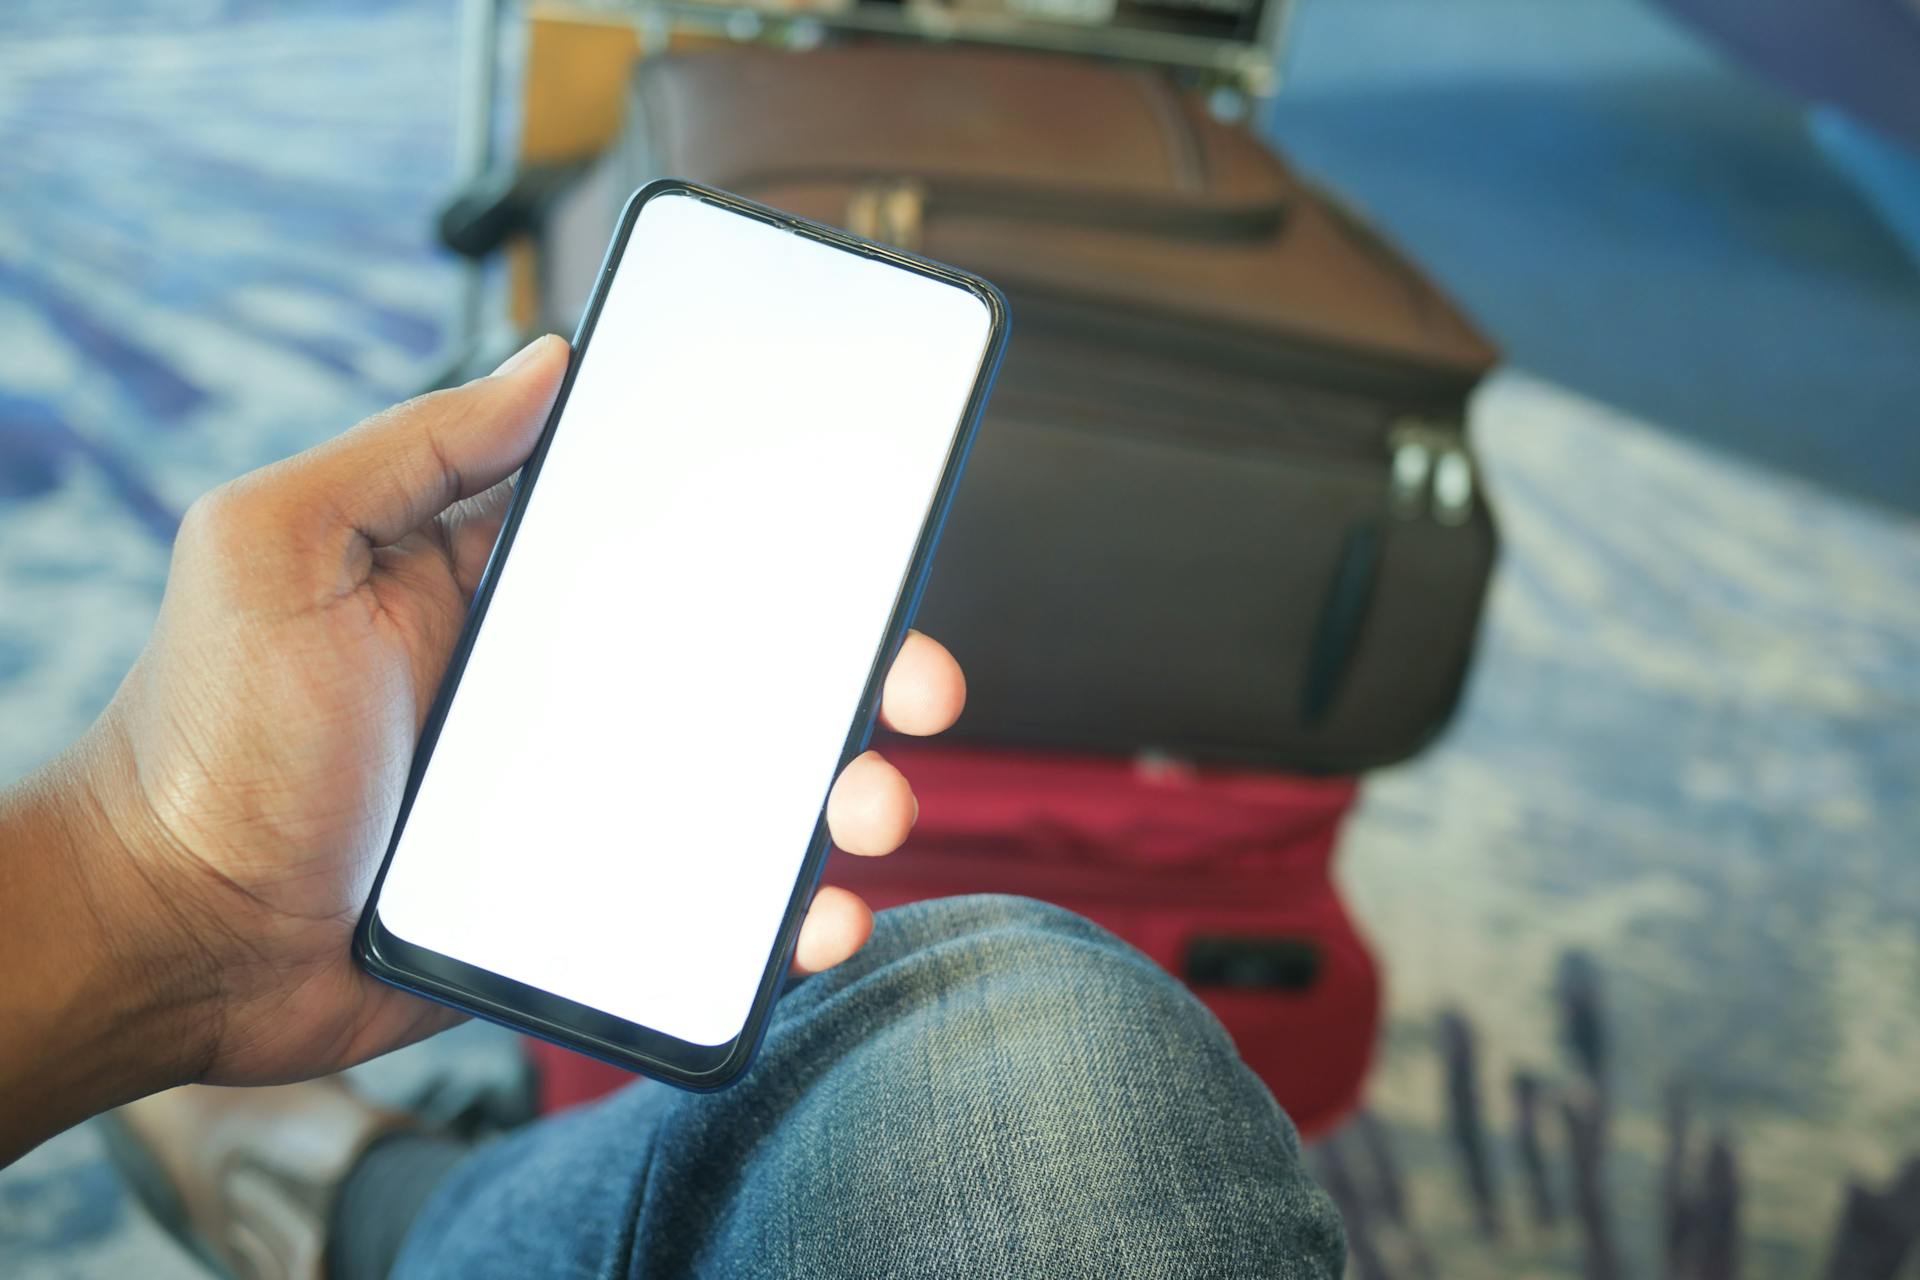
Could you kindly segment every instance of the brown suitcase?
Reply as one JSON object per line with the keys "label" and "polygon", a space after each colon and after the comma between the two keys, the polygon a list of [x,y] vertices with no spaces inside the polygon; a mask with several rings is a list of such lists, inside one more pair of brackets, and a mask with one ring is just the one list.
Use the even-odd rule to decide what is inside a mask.
{"label": "brown suitcase", "polygon": [[1020,53],[874,45],[796,53],[714,53],[648,60],[637,75],[622,174],[628,187],[666,173],[707,182],[985,274],[1012,300],[1013,342],[939,552],[917,625],[949,644],[970,672],[970,704],[957,732],[979,741],[1251,762],[1299,770],[1351,772],[1408,756],[1448,720],[1467,670],[1497,537],[1465,437],[1465,400],[1495,359],[1492,350],[1420,272],[1326,195],[1299,179],[1247,130],[1213,120],[1202,102],[1159,73]]}

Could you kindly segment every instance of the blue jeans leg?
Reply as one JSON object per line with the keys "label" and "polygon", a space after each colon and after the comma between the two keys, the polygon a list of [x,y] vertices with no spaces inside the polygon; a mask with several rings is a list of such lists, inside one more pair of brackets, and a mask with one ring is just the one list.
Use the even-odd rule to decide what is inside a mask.
{"label": "blue jeans leg", "polygon": [[882,914],[871,942],[851,963],[800,983],[783,998],[759,1060],[744,1081],[719,1095],[692,1095],[645,1083],[480,1150],[446,1180],[410,1233],[396,1275],[423,1278],[760,1276],[1339,1277],[1344,1244],[1336,1212],[1303,1171],[1297,1134],[1208,1011],[1148,960],[1087,920],[1020,898],[979,897],[925,903]]}

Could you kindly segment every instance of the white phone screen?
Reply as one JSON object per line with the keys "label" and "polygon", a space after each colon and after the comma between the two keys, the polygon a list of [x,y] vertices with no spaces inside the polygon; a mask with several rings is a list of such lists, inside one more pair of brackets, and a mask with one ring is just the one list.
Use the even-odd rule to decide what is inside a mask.
{"label": "white phone screen", "polygon": [[969,291],[680,194],[658,194],[641,207],[388,870],[377,908],[388,931],[410,943],[697,1045],[722,1045],[741,1033],[986,353],[993,322],[986,303]]}

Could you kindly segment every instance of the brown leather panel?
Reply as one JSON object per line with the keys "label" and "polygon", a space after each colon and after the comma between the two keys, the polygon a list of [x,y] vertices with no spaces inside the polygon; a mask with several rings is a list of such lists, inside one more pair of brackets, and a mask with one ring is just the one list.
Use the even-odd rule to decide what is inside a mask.
{"label": "brown leather panel", "polygon": [[1284,194],[1284,171],[1231,139],[1216,124],[1199,131],[1191,107],[1159,75],[1053,57],[973,50],[854,47],[819,50],[799,55],[754,51],[664,58],[644,65],[639,83],[654,142],[662,159],[696,161],[709,178],[824,169],[860,175],[924,174],[972,175],[1127,192],[1208,191],[1225,200],[1266,200]]}
{"label": "brown leather panel", "polygon": [[[864,180],[925,178],[930,195],[918,252],[980,272],[1013,291],[1033,290],[1174,314],[1475,374],[1490,368],[1496,353],[1403,257],[1300,180],[1248,131],[1219,123],[1157,72],[1117,69],[1062,58],[964,49],[855,47],[791,54],[747,52],[662,59],[642,66],[637,88],[656,170],[718,185],[834,225],[846,225],[849,200]],[[1276,230],[1264,235],[1154,235],[1086,222],[940,206],[941,179],[1017,184],[1090,203],[1130,197],[1238,209],[1280,206]]]}
{"label": "brown leather panel", "polygon": [[[1032,290],[1192,317],[1196,321],[1269,331],[1276,337],[1370,350],[1380,355],[1478,375],[1493,365],[1495,352],[1449,303],[1396,255],[1383,257],[1370,246],[1355,243],[1344,222],[1309,198],[1295,201],[1279,237],[1259,240],[1153,240],[1119,231],[976,216],[944,217],[931,207],[919,253],[981,273],[1017,295]],[[745,195],[829,224],[841,226],[855,183],[748,184]],[[725,187],[725,180],[714,175],[706,180]]]}

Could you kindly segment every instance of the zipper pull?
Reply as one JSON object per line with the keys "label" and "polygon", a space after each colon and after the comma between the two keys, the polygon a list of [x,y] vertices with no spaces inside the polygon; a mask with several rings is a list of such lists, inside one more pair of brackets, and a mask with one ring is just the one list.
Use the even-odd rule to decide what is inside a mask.
{"label": "zipper pull", "polygon": [[928,193],[925,184],[911,178],[869,180],[856,186],[849,197],[845,222],[848,229],[865,238],[910,251],[916,251],[922,243]]}
{"label": "zipper pull", "polygon": [[1413,418],[1399,420],[1390,430],[1388,439],[1391,461],[1389,487],[1391,508],[1397,517],[1411,520],[1430,513],[1436,522],[1449,527],[1463,525],[1470,519],[1477,487],[1473,461],[1465,448],[1459,428]]}
{"label": "zipper pull", "polygon": [[1393,440],[1390,487],[1393,512],[1402,519],[1416,519],[1423,513],[1429,477],[1433,467],[1433,455],[1430,446],[1424,440],[1416,438],[1401,438],[1402,432],[1397,429]]}
{"label": "zipper pull", "polygon": [[1465,524],[1471,516],[1475,490],[1475,479],[1472,461],[1463,448],[1456,446],[1441,455],[1434,472],[1433,495],[1433,510],[1435,518],[1441,525],[1456,526]]}

